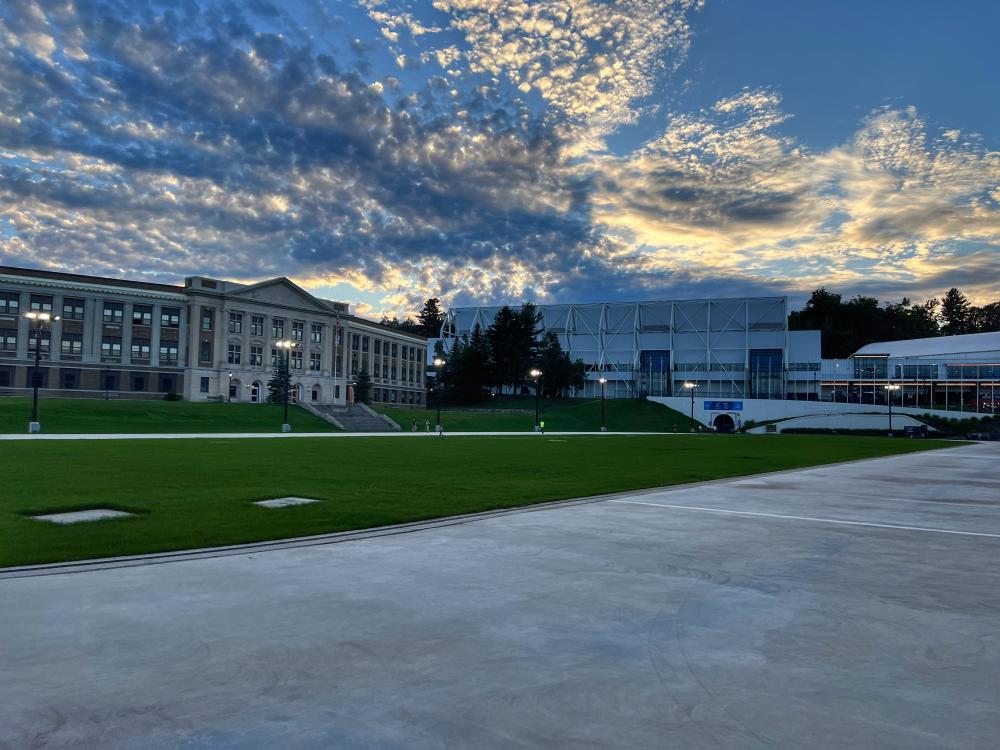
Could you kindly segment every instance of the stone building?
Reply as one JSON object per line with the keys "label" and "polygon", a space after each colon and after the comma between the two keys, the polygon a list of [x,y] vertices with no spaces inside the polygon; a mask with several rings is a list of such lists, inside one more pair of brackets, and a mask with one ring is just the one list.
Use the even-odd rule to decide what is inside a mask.
{"label": "stone building", "polygon": [[[363,370],[372,378],[372,402],[390,404],[425,404],[426,338],[350,315],[347,304],[319,299],[284,277],[249,285],[198,276],[186,278],[184,286],[177,286],[0,266],[0,394],[14,395],[30,393],[37,341],[40,351],[39,383],[48,396],[85,397],[158,398],[174,392],[189,400],[222,400],[260,402],[266,399],[266,385],[280,357],[289,356],[294,399],[319,404],[345,404],[353,399],[353,384]],[[31,312],[51,315],[50,322],[28,318]],[[278,341],[291,341],[290,350],[275,346]]]}

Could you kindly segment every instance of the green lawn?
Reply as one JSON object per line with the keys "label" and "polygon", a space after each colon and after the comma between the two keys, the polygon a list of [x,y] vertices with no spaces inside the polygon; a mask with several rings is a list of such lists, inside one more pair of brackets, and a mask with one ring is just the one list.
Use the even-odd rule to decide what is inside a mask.
{"label": "green lawn", "polygon": [[[354,529],[617,491],[688,482],[937,448],[957,443],[858,437],[669,435],[665,436],[584,436],[561,438],[542,436],[411,438],[206,439],[0,442],[0,475],[4,479],[0,502],[0,566],[48,562],[221,545]],[[29,519],[29,514],[107,507],[139,513],[136,518],[60,526]],[[251,501],[290,495],[322,499],[322,503],[272,511],[251,505]]]}
{"label": "green lawn", "polygon": [[[168,401],[159,400],[47,399],[40,400],[39,415],[43,432],[50,434],[69,433],[179,433],[218,432],[280,432],[283,419],[283,406],[265,404]],[[31,400],[26,398],[0,398],[0,433],[26,433],[31,414]],[[331,432],[337,428],[296,406],[289,406],[289,420],[295,432]]]}
{"label": "green lawn", "polygon": [[[532,431],[534,426],[534,402],[531,398],[514,399],[497,400],[494,411],[487,408],[476,410],[442,410],[442,423],[446,431],[456,432],[515,431]],[[661,404],[639,399],[608,399],[605,403],[605,423],[609,431],[664,432],[689,431],[690,423],[689,417]],[[601,424],[601,399],[543,400],[539,418],[544,421],[546,431],[599,431]],[[410,430],[413,418],[417,420],[419,430],[424,430],[425,420],[429,420],[433,430],[436,418],[435,409],[410,409],[382,408],[378,410],[394,419],[406,430]],[[512,413],[504,409],[519,409],[523,411]]]}

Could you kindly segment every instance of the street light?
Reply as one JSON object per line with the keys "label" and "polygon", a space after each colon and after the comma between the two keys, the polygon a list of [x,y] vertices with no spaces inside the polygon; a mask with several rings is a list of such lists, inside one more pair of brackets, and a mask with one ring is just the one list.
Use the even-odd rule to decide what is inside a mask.
{"label": "street light", "polygon": [[540,430],[539,416],[539,380],[542,374],[541,370],[534,368],[529,373],[530,377],[534,380],[535,400],[535,430],[536,432]]}
{"label": "street light", "polygon": [[435,400],[437,413],[436,424],[436,433],[441,435],[441,393],[442,385],[440,368],[444,366],[445,362],[444,358],[436,357],[432,362],[437,369],[435,375]]}
{"label": "street light", "polygon": [[888,414],[888,436],[893,437],[892,422],[892,398],[893,392],[900,389],[900,385],[896,384],[887,384],[883,387],[887,390]]}
{"label": "street light", "polygon": [[232,382],[234,375],[232,371],[228,371],[227,376],[228,374],[228,379],[227,402],[231,402],[233,389]]}
{"label": "street light", "polygon": [[687,380],[682,386],[690,392],[690,432],[695,432],[694,407],[694,398],[695,390],[698,386],[698,384]]}
{"label": "street light", "polygon": [[290,350],[297,344],[290,340],[283,340],[275,343],[275,346],[285,352],[285,356],[284,360],[287,380],[284,384],[283,390],[284,418],[282,426],[282,432],[287,433],[292,432],[291,427],[288,421],[288,414],[289,392],[291,385],[290,358]]}
{"label": "street light", "polygon": [[601,386],[601,431],[606,432],[605,419],[605,386],[607,382],[607,378],[602,377],[597,380]]}
{"label": "street light", "polygon": [[[28,320],[37,322],[35,340],[35,363],[32,375],[33,400],[31,421],[29,423],[29,433],[40,433],[40,424],[38,418],[38,399],[41,376],[40,370],[41,334],[43,323],[61,320],[59,316],[53,316],[49,313],[41,312],[29,312],[24,315]],[[50,338],[50,349],[51,347],[51,336]]]}

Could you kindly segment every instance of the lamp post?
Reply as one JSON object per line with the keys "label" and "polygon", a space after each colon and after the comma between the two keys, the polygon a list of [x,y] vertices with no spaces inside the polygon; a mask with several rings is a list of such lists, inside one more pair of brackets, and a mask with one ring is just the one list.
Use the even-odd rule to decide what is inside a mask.
{"label": "lamp post", "polygon": [[888,436],[893,437],[892,418],[892,400],[893,392],[900,389],[900,385],[889,383],[884,386],[887,395],[888,411]]}
{"label": "lamp post", "polygon": [[682,386],[690,392],[690,432],[695,432],[694,407],[694,398],[695,390],[698,386],[698,384],[687,380]]}
{"label": "lamp post", "polygon": [[284,351],[284,360],[286,381],[283,385],[283,395],[284,417],[282,428],[282,433],[289,433],[292,431],[288,419],[289,392],[291,387],[290,356],[290,350],[296,344],[290,340],[283,340],[275,343],[276,347]]}
{"label": "lamp post", "polygon": [[436,433],[441,434],[441,390],[442,386],[441,375],[441,369],[445,363],[444,358],[437,357],[432,361],[436,369],[435,376],[435,400],[437,413],[436,422]]}
{"label": "lamp post", "polygon": [[227,402],[231,402],[233,389],[232,386],[232,382],[234,375],[232,371],[227,371],[228,379]]}
{"label": "lamp post", "polygon": [[598,381],[601,386],[601,431],[606,433],[605,418],[605,386],[607,382],[607,378],[601,377]]}
{"label": "lamp post", "polygon": [[540,430],[539,415],[539,380],[542,374],[541,370],[534,368],[529,373],[530,377],[534,380],[535,400],[535,426],[534,428],[536,432]]}
{"label": "lamp post", "polygon": [[26,319],[36,322],[35,335],[35,363],[31,378],[33,392],[32,415],[29,424],[29,433],[40,433],[40,426],[38,415],[38,400],[41,377],[40,369],[41,335],[44,322],[53,322],[59,320],[59,316],[53,316],[49,313],[32,311],[24,314]]}

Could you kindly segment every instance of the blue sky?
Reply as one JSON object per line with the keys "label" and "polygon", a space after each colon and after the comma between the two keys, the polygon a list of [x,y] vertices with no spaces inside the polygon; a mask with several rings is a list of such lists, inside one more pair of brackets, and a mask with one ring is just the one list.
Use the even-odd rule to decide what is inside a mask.
{"label": "blue sky", "polygon": [[250,281],[281,274],[367,314],[413,312],[428,295],[450,303],[557,302],[785,293],[799,301],[820,284],[844,292],[923,300],[956,285],[980,302],[1000,296],[1000,120],[993,32],[1000,27],[1000,5],[989,2],[786,2],[735,0],[504,2],[499,0],[234,2],[129,0],[15,0],[0,5],[0,263],[175,282],[192,273]]}

